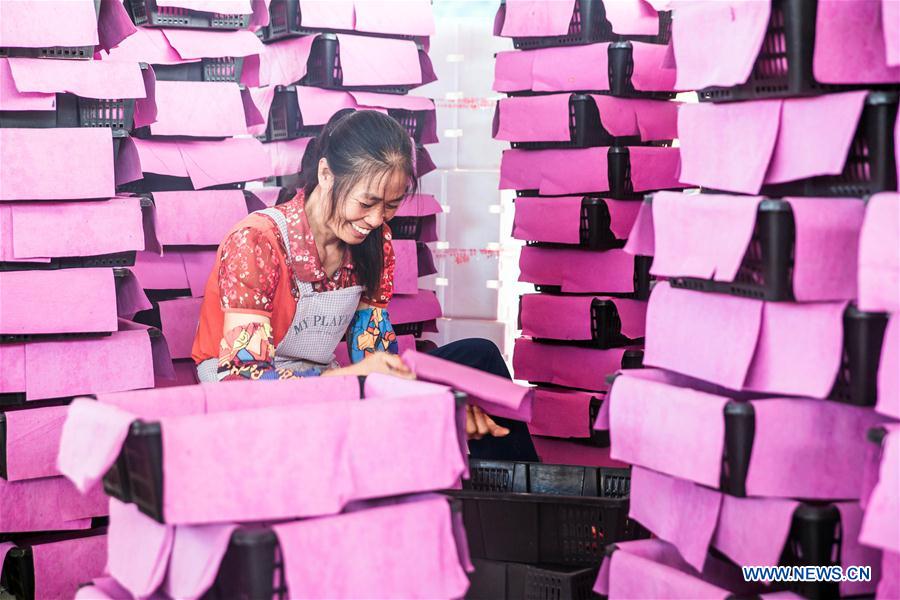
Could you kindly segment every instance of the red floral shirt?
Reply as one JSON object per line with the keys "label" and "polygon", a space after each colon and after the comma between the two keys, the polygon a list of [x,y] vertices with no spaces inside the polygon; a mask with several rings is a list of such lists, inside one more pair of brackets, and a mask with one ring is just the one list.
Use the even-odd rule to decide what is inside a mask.
{"label": "red floral shirt", "polygon": [[[303,194],[298,194],[293,200],[275,207],[285,215],[291,254],[290,262],[284,249],[286,245],[275,222],[267,216],[254,213],[239,222],[220,245],[216,262],[206,286],[198,330],[193,347],[193,358],[197,362],[218,356],[223,331],[225,311],[261,314],[270,318],[276,345],[282,340],[293,319],[300,294],[295,280],[310,282],[316,291],[331,291],[357,285],[357,278],[350,251],[346,250],[341,265],[329,279],[322,266],[305,211]],[[372,297],[364,296],[362,301],[375,306],[386,307],[393,293],[394,254],[390,229],[386,223],[383,227],[384,245],[384,266],[378,293]]]}

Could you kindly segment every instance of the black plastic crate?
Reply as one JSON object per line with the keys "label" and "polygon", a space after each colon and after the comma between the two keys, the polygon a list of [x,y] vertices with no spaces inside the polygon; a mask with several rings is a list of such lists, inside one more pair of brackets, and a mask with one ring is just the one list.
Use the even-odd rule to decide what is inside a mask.
{"label": "black plastic crate", "polygon": [[861,311],[851,303],[846,309],[843,316],[843,345],[841,362],[837,377],[829,398],[833,400],[860,406],[875,406],[877,399],[877,385],[880,360],[885,331],[890,316],[886,313]]}
{"label": "black plastic crate", "polygon": [[236,30],[249,28],[251,14],[226,14],[193,10],[177,7],[158,6],[156,0],[125,0],[125,6],[135,25],[151,27]]}
{"label": "black plastic crate", "polygon": [[288,597],[283,555],[276,535],[272,529],[243,527],[234,531],[225,554],[220,564],[218,574],[209,590],[202,596],[203,600],[223,600],[236,598],[249,599],[272,599],[283,600]]}
{"label": "black plastic crate", "polygon": [[793,287],[792,280],[794,261],[795,228],[792,209],[788,201],[767,199],[761,202],[757,211],[757,218],[751,240],[734,281],[722,282],[691,277],[676,277],[669,279],[673,287],[728,294],[768,301],[784,301],[793,300]]}
{"label": "black plastic crate", "polygon": [[[779,561],[779,565],[788,566],[841,566],[842,527],[839,509],[832,504],[804,504],[797,507],[793,514],[787,542]],[[793,582],[785,586],[791,591],[811,600],[823,600],[840,597],[838,582]]]}
{"label": "black plastic crate", "polygon": [[640,136],[615,137],[604,128],[596,103],[590,95],[584,94],[571,94],[569,98],[569,125],[570,137],[569,141],[545,142],[510,142],[511,147],[525,149],[580,148],[600,146],[623,145],[636,145],[641,143]]}
{"label": "black plastic crate", "polygon": [[154,70],[157,80],[164,81],[187,81],[240,82],[244,61],[244,57],[222,57],[218,58],[204,58],[199,61],[168,65],[154,65]]}
{"label": "black plastic crate", "polygon": [[732,87],[711,87],[701,90],[698,95],[700,100],[718,102],[770,98],[780,98],[821,94],[825,92],[864,88],[885,87],[874,85],[845,85],[823,84],[816,81],[813,75],[813,61],[816,26],[817,0],[772,0],[770,18],[760,52],[755,61],[750,77],[746,83]]}
{"label": "black plastic crate", "polygon": [[759,194],[770,196],[832,196],[843,197],[850,196],[863,197],[883,191],[897,190],[896,148],[892,132],[897,118],[900,95],[895,91],[878,91],[869,93],[842,172],[837,175],[825,175],[782,184],[764,185]]}
{"label": "black plastic crate", "polygon": [[[643,338],[629,338],[623,335],[621,331],[622,323],[614,301],[594,298],[591,303],[590,315],[592,339],[583,341],[563,340],[540,338],[532,338],[540,343],[560,344],[570,346],[583,346],[604,349],[633,345],[642,342]],[[521,302],[522,298],[520,295],[519,324],[521,330]]]}
{"label": "black plastic crate", "polygon": [[[310,35],[337,30],[302,26],[302,8],[297,0],[272,0],[269,4],[269,24],[257,30],[257,35],[263,42],[267,43],[290,37]],[[415,36],[373,33],[346,30],[349,34],[364,34],[370,37],[386,37],[424,41],[424,38],[419,38]]]}
{"label": "black plastic crate", "polygon": [[[635,256],[635,263],[633,280],[634,282],[634,292],[625,294],[616,294],[612,293],[604,295],[616,297],[622,297],[643,300],[649,299],[651,288],[651,283],[650,268],[653,258],[652,256]],[[552,285],[534,284],[535,290],[540,293],[563,294],[561,286],[557,285]]]}
{"label": "black plastic crate", "polygon": [[588,600],[595,597],[591,591],[597,576],[598,568],[574,568],[534,565],[474,559],[475,572],[469,574],[470,586],[465,596],[466,600],[517,600],[521,599]]}
{"label": "black plastic crate", "polygon": [[366,86],[344,87],[343,82],[343,76],[340,58],[340,50],[337,36],[332,33],[324,33],[317,36],[313,41],[308,62],[307,75],[300,80],[300,84],[310,86],[332,89],[362,90],[386,93],[404,94],[420,84],[400,85]]}
{"label": "black plastic crate", "polygon": [[425,322],[412,322],[414,323],[394,324],[393,327],[394,331],[397,336],[406,335],[411,335],[416,338],[420,338],[423,332]]}
{"label": "black plastic crate", "polygon": [[[124,193],[146,194],[163,191],[182,191],[195,189],[189,177],[180,177],[144,172],[142,179],[116,186],[117,192]],[[237,182],[223,184],[202,188],[204,190],[221,190],[244,189],[245,182]]]}
{"label": "black plastic crate", "polygon": [[[95,48],[92,44],[87,46],[61,46],[30,48],[8,47],[0,47],[0,58],[13,57],[48,58],[63,59],[74,59],[89,60],[94,58]],[[101,0],[94,0],[95,12],[99,20]],[[35,27],[40,27],[40,24],[34,24]]]}
{"label": "black plastic crate", "polygon": [[135,99],[99,99],[85,98],[66,93],[57,93],[56,98],[56,111],[0,111],[0,127],[31,128],[76,127],[106,127],[129,130],[133,127]]}
{"label": "black plastic crate", "polygon": [[84,257],[74,257],[54,258],[49,263],[13,262],[0,262],[0,271],[37,270],[51,270],[75,268],[120,267],[133,267],[137,256],[135,251],[124,252]]}
{"label": "black plastic crate", "polygon": [[[540,37],[512,37],[515,49],[532,49],[562,46],[580,45],[629,39],[630,40],[664,44],[668,42],[670,35],[671,16],[669,12],[660,13],[660,26],[658,34],[654,36],[620,36],[613,32],[611,23],[607,20],[604,7],[601,0],[576,0],[568,31],[565,35]],[[496,18],[499,22],[505,19],[505,0],[501,0],[501,5]]]}
{"label": "black plastic crate", "polygon": [[630,470],[624,469],[470,459],[470,480],[464,480],[462,490],[446,492],[451,496],[462,500],[464,520],[471,554],[474,558],[506,561],[592,567],[599,565],[605,544],[633,538],[636,533],[633,522],[628,519],[628,496],[630,485]]}
{"label": "black plastic crate", "polygon": [[418,217],[394,217],[389,223],[393,239],[416,240],[420,235],[422,227],[422,218]]}
{"label": "black plastic crate", "polygon": [[[617,238],[611,229],[612,219],[609,207],[605,199],[599,196],[583,196],[580,215],[579,230],[579,242],[577,246],[593,250],[605,250],[623,248],[628,240]],[[550,242],[530,241],[526,245],[542,247],[561,248],[570,248],[574,245]]]}

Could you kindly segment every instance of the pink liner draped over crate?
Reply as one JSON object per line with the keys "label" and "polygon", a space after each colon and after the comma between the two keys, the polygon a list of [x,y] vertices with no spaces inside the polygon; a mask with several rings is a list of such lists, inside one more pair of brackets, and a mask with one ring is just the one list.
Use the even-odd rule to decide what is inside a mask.
{"label": "pink liner draped over crate", "polygon": [[618,249],[603,251],[546,248],[527,246],[521,250],[519,264],[520,272],[519,281],[539,285],[560,286],[563,293],[631,293],[635,291],[634,274],[634,257]]}
{"label": "pink liner draped over crate", "polygon": [[627,464],[610,458],[610,449],[606,447],[598,447],[587,445],[574,441],[534,435],[532,438],[536,451],[542,462],[552,464],[559,464],[596,467],[628,468]]}
{"label": "pink liner draped over crate", "polygon": [[40,2],[19,1],[4,1],[2,25],[0,29],[0,46],[9,47],[37,48],[59,46],[92,46],[99,44],[98,29],[98,17],[93,0],[44,0]]}
{"label": "pink liner draped over crate", "polygon": [[34,580],[34,598],[71,598],[83,582],[100,576],[105,572],[107,559],[107,537],[105,533],[91,535],[86,537],[80,536],[53,542],[29,544],[27,537],[18,543],[21,547],[26,545],[31,548]]}
{"label": "pink liner draped over crate", "polygon": [[218,246],[232,228],[249,214],[247,204],[243,190],[209,190],[207,191],[178,191],[153,193],[153,230],[158,244],[165,246],[175,245],[206,246]]}
{"label": "pink liner draped over crate", "polygon": [[429,194],[415,194],[407,197],[395,214],[396,217],[424,217],[439,214],[443,212],[440,204],[434,196]]}
{"label": "pink liner draped over crate", "polygon": [[18,410],[8,410],[3,412],[5,419],[5,448],[0,451],[6,453],[6,481],[16,481],[61,475],[56,468],[56,461],[62,428],[67,412],[67,406],[45,406]]}
{"label": "pink liner draped over crate", "polygon": [[[26,400],[38,400],[92,393],[101,393],[153,387],[155,370],[163,374],[168,357],[149,337],[145,330],[130,329],[120,323],[120,330],[106,336],[79,339],[6,344],[0,345],[0,361],[4,374],[0,393],[25,393]],[[97,371],[86,370],[75,376],[71,371],[63,373],[58,368],[75,354],[88,363],[105,365],[105,369]]]}
{"label": "pink liner draped over crate", "polygon": [[520,321],[523,335],[531,337],[557,340],[590,341],[593,335],[591,311],[593,300],[603,300],[614,304],[621,323],[621,334],[632,339],[644,337],[647,302],[640,300],[624,299],[601,296],[562,296],[543,294],[526,294],[521,296]]}
{"label": "pink liner draped over crate", "polygon": [[253,10],[250,0],[156,0],[157,6],[184,8],[188,10],[224,14],[252,14]]}
{"label": "pink liner draped over crate", "polygon": [[[727,87],[744,84],[750,77],[764,41],[771,16],[770,2],[732,2],[679,2],[674,4],[673,33],[675,58],[678,68],[677,84],[682,89],[697,89],[713,86]],[[816,6],[815,42],[813,50],[813,76],[821,83],[847,84],[862,83],[884,83],[900,81],[900,69],[889,67],[898,63],[884,50],[889,31],[896,31],[896,24],[889,20],[891,0],[880,3],[854,0],[822,0]],[[780,66],[786,73],[787,65],[785,61]]]}
{"label": "pink liner draped over crate", "polygon": [[64,200],[110,198],[115,195],[113,139],[109,128],[57,128],[35,129],[0,128],[0,200]]}
{"label": "pink liner draped over crate", "polygon": [[[541,195],[569,195],[581,193],[604,192],[611,190],[606,160],[610,150],[607,146],[582,149],[564,149],[532,150],[512,149],[504,151],[501,163],[500,189],[538,190]],[[688,187],[678,182],[681,161],[679,148],[661,147],[629,146],[630,176],[634,192],[650,190]]]}
{"label": "pink liner draped over crate", "polygon": [[[570,244],[580,244],[581,217],[583,197],[579,196],[546,198],[542,197],[516,197],[512,237],[520,240]],[[617,239],[627,239],[638,213],[641,203],[634,201],[607,199],[603,200],[610,212],[610,224],[609,228]]]}
{"label": "pink liner draped over crate", "polygon": [[434,33],[434,20],[431,3],[426,0],[391,0],[387,1],[369,0],[298,0],[300,14],[302,18],[299,24],[301,28],[352,31],[372,33],[400,35],[429,36]]}
{"label": "pink liner draped over crate", "polygon": [[[703,194],[688,195],[670,192],[657,192],[652,203],[655,251],[651,274],[664,277],[693,277],[726,282],[735,281],[745,256],[749,251],[761,197]],[[857,251],[866,203],[857,198],[805,198],[793,197],[783,199],[789,204],[793,216],[794,242],[791,254],[793,261],[790,278],[794,298],[801,302],[847,300],[854,299],[857,294]]]}
{"label": "pink liner draped over crate", "polygon": [[[738,565],[778,565],[785,545],[788,541],[794,512],[801,504],[798,500],[774,498],[742,498],[731,496],[686,480],[676,478],[637,466],[632,469],[630,517],[638,521],[659,537],[677,548],[683,559],[695,569],[702,570],[710,549],[715,547]],[[834,503],[840,514],[841,537],[840,554],[836,558],[843,568],[855,565],[865,565],[874,567],[871,582],[841,582],[841,595],[873,593],[879,577],[879,551],[862,545],[857,540],[864,513],[857,502]],[[658,510],[660,501],[672,508],[668,511]]]}
{"label": "pink liner draped over crate", "polygon": [[[493,137],[499,140],[514,142],[537,142],[570,141],[569,93],[514,97],[500,99],[495,110]],[[667,140],[677,138],[677,114],[679,103],[668,101],[620,98],[596,94],[590,94],[598,110],[602,127],[614,137],[640,136],[642,141]]]}
{"label": "pink liner draped over crate", "polygon": [[[0,203],[0,261],[16,261],[75,256],[90,256],[144,250],[144,234],[142,226],[142,212],[139,199],[118,197],[100,201]],[[52,237],[46,234],[52,230]]]}
{"label": "pink liner draped over crate", "polygon": [[[579,46],[566,46],[520,51],[505,51],[497,53],[493,89],[499,92],[533,91],[540,92],[583,91],[610,91],[610,79],[608,53],[609,43],[598,43]],[[675,92],[675,69],[665,67],[667,46],[632,41],[633,71],[630,79],[635,90],[642,92],[658,91],[663,92]]]}
{"label": "pink liner draped over crate", "polygon": [[[718,104],[704,103],[682,105],[679,111],[678,128],[681,145],[681,182],[738,193],[758,194],[763,184],[777,184],[823,175],[836,175],[842,173],[866,100],[867,91],[853,91],[814,97]],[[716,131],[718,135],[710,136],[709,131]]]}
{"label": "pink liner draped over crate", "polygon": [[48,477],[38,479],[10,482],[0,478],[0,533],[17,533],[33,531],[52,531],[81,530],[90,528],[91,518],[108,514],[108,498],[103,492],[102,487],[93,488],[83,495],[65,477]]}
{"label": "pink liner draped over crate", "polygon": [[[305,380],[293,381],[294,405],[159,418],[162,444],[162,518],[169,523],[206,523],[236,519],[247,521],[334,514],[351,501],[453,487],[466,468],[460,445],[458,407],[448,388],[422,384],[403,393],[394,392],[359,403],[359,394],[322,403],[323,396],[313,396],[301,406],[295,400],[307,386]],[[116,458],[136,414],[99,402],[75,399],[62,433],[59,468],[82,489],[87,489],[106,472]],[[388,472],[378,466],[406,455],[414,462]],[[381,433],[388,424],[408,423],[400,429],[409,433],[385,438]],[[318,434],[296,438],[297,424]],[[239,446],[223,441],[239,437],[256,442]],[[264,473],[252,466],[262,461],[274,467]],[[307,457],[313,454],[320,457],[312,469]],[[145,397],[157,397],[154,389],[142,393]],[[298,486],[309,491],[299,497],[295,492]],[[227,384],[228,392],[247,393]]]}
{"label": "pink liner draped over crate", "polygon": [[633,2],[614,1],[610,2],[604,2],[604,9],[607,20],[611,23],[613,32],[620,35],[657,35],[660,30],[660,15],[650,2],[643,0],[637,0]]}
{"label": "pink liner draped over crate", "polygon": [[859,539],[862,543],[896,553],[900,553],[900,500],[898,500],[897,490],[900,486],[900,430],[895,426],[889,429],[882,442],[882,456],[879,471],[879,478],[868,501]]}
{"label": "pink liner draped over crate", "polygon": [[536,383],[546,383],[585,390],[604,391],[609,387],[606,381],[606,376],[619,370],[626,351],[634,348],[617,348],[605,350],[572,346],[539,343],[526,338],[517,338],[513,358],[514,378]]}
{"label": "pink liner draped over crate", "polygon": [[142,179],[145,172],[175,177],[190,178],[193,188],[198,189],[224,184],[266,178],[270,173],[271,168],[263,145],[255,138],[228,138],[221,140],[168,140],[129,138],[124,140],[116,165],[116,180],[120,185]]}
{"label": "pink liner draped over crate", "polygon": [[[766,393],[827,398],[837,378],[843,350],[843,315],[846,302],[829,302],[802,304],[763,301],[727,295],[706,293],[672,288],[668,282],[658,282],[651,295],[647,313],[647,336],[645,364],[670,370],[732,389]],[[724,347],[730,348],[727,356],[719,350]]]}
{"label": "pink liner draped over crate", "polygon": [[268,156],[270,166],[268,170],[270,175],[279,176],[289,176],[297,174],[300,172],[303,156],[308,145],[313,138],[308,137],[290,140],[269,142],[263,145],[263,149]]}
{"label": "pink liner draped over crate", "polygon": [[[425,594],[429,597],[455,597],[463,593],[468,584],[465,574],[466,541],[445,498],[430,493],[401,499],[359,504],[340,515],[286,522],[272,526],[284,558],[285,579],[290,597],[313,598],[337,594],[341,597],[359,597],[374,594],[387,597]],[[139,513],[134,507],[111,500],[109,573],[124,589],[121,597],[143,597],[157,593],[173,597],[200,597],[208,590],[218,575],[232,535],[240,526],[233,523],[205,525],[162,525]],[[374,562],[360,558],[364,553],[371,558],[373,550],[379,558]],[[308,559],[310,552],[321,558],[314,566]],[[141,538],[152,543],[135,544]],[[133,531],[141,531],[143,536],[135,536]]]}
{"label": "pink liner draped over crate", "polygon": [[202,302],[202,298],[179,298],[159,302],[159,310],[162,332],[166,339],[172,359],[190,358],[192,353],[192,347],[200,317],[200,309]]}
{"label": "pink liner draped over crate", "polygon": [[434,321],[442,316],[442,310],[434,291],[419,289],[417,294],[395,294],[388,305],[392,323],[396,325],[411,323],[426,322],[426,332],[434,327]]}
{"label": "pink liner draped over crate", "polygon": [[871,197],[867,203],[865,217],[860,234],[859,253],[859,293],[858,304],[861,310],[874,311],[900,312],[900,258],[896,249],[897,241],[900,236],[900,194],[893,192],[882,192]]}
{"label": "pink liner draped over crate", "polygon": [[391,243],[394,249],[395,259],[394,278],[393,282],[394,286],[394,293],[401,294],[414,294],[418,292],[418,259],[417,244],[415,240],[393,240]]}
{"label": "pink liner draped over crate", "polygon": [[618,543],[616,551],[604,559],[593,591],[614,598],[646,598],[653,597],[725,599],[738,595],[755,595],[764,589],[761,584],[752,585],[744,582],[739,568],[714,557],[709,557],[702,573],[698,573],[683,560],[674,546],[656,538]]}
{"label": "pink liner draped over crate", "polygon": [[[257,81],[247,82],[254,87],[263,86],[290,85],[300,80],[307,75],[307,64],[312,48],[312,44],[317,36],[312,35],[294,38],[267,45],[261,52],[259,58],[259,70]],[[275,93],[273,88],[270,93]]]}
{"label": "pink liner draped over crate", "polygon": [[192,297],[204,297],[210,274],[215,263],[216,251],[211,249],[182,249],[176,251],[166,250],[163,256],[153,252],[138,252],[133,272],[143,288],[157,290],[190,289]]}
{"label": "pink liner draped over crate", "polygon": [[[818,499],[858,499],[862,488],[862,468],[867,449],[866,433],[868,429],[886,421],[871,410],[839,403],[799,398],[769,398],[749,401],[755,413],[755,424],[746,479],[747,496]],[[663,372],[627,371],[617,377],[609,394],[613,458],[713,487],[719,488],[726,427],[724,409],[736,394],[683,387],[685,379]]]}
{"label": "pink liner draped over crate", "polygon": [[156,81],[155,90],[156,105],[158,110],[155,122],[149,125],[149,132],[155,136],[227,137],[247,134],[248,115],[246,115],[242,92],[235,82]]}
{"label": "pink liner draped over crate", "polygon": [[884,341],[881,351],[877,383],[877,402],[875,410],[880,413],[900,420],[900,370],[896,369],[900,361],[900,317],[895,314],[890,317],[885,333]]}
{"label": "pink liner draped over crate", "polygon": [[546,2],[539,0],[506,0],[505,5],[505,17],[503,21],[502,28],[494,33],[504,37],[537,37],[567,35],[569,28],[569,24],[575,8],[576,0],[562,0],[551,2]]}
{"label": "pink liner draped over crate", "polygon": [[[148,98],[148,92],[140,65],[136,62],[73,61],[9,57],[0,60],[8,64],[8,69],[0,69],[0,78],[4,79],[3,85],[4,95],[8,92],[17,96],[48,95],[53,99],[53,94],[66,92],[88,98],[116,99],[129,98]],[[5,97],[3,101],[4,106],[10,98]],[[4,108],[4,110],[17,110],[14,108]],[[24,108],[20,110],[40,110]]]}
{"label": "pink liner draped over crate", "polygon": [[596,398],[603,398],[601,394],[573,390],[537,387],[534,391],[532,422],[528,424],[531,435],[539,435],[560,438],[589,438],[591,434],[591,425],[589,415],[591,401]]}

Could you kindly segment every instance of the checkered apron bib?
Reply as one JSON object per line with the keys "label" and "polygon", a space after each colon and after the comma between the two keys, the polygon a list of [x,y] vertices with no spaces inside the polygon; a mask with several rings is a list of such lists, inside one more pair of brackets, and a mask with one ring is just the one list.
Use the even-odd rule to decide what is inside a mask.
{"label": "checkered apron bib", "polygon": [[[295,280],[300,296],[294,318],[285,336],[276,348],[274,363],[276,367],[297,370],[309,369],[314,367],[323,369],[338,367],[334,357],[334,352],[338,344],[342,340],[359,304],[362,293],[362,286],[353,286],[328,292],[315,292],[311,283]],[[274,208],[257,211],[271,218],[277,225],[285,243],[288,262],[292,259],[288,239],[287,222],[282,212]],[[218,359],[210,358],[197,365],[198,376],[201,382],[217,382]]]}

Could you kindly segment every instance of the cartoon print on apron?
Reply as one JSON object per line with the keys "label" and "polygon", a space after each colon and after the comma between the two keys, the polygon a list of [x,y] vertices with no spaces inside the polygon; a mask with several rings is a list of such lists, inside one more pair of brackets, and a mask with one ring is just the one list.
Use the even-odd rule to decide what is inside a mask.
{"label": "cartoon print on apron", "polygon": [[[358,285],[327,292],[315,292],[311,283],[294,279],[300,293],[294,318],[284,337],[276,348],[274,363],[276,367],[297,370],[303,370],[315,367],[323,369],[338,367],[334,357],[334,352],[338,344],[342,340],[359,304],[363,287]],[[292,260],[288,238],[287,222],[282,212],[274,208],[269,208],[257,212],[267,216],[275,222],[285,243],[288,263]],[[201,362],[197,367],[198,376],[201,382],[217,382],[218,358],[211,358]]]}

